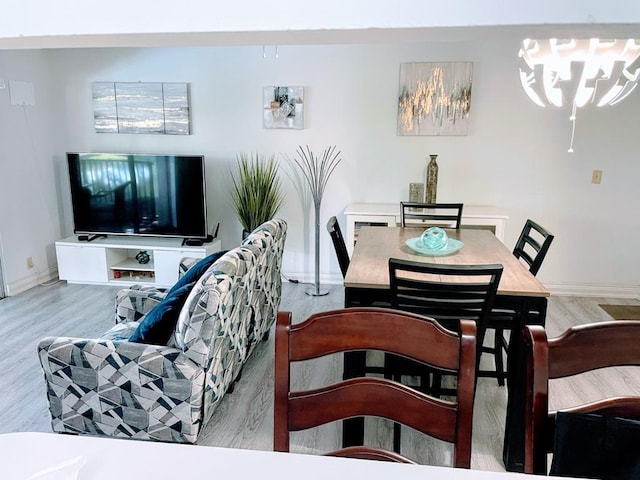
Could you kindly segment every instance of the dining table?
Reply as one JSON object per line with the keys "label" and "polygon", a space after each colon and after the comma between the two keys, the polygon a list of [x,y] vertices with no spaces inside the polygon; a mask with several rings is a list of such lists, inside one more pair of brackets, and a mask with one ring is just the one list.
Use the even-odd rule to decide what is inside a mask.
{"label": "dining table", "polygon": [[[507,406],[503,447],[503,460],[508,471],[524,471],[524,435],[525,363],[521,332],[525,324],[538,324],[544,327],[549,291],[512,253],[491,231],[478,228],[445,229],[447,237],[462,242],[462,246],[456,251],[434,251],[416,250],[416,243],[426,228],[422,227],[361,227],[344,281],[345,307],[390,304],[390,288],[388,262],[390,258],[449,265],[471,265],[502,264],[503,270],[494,304],[494,310],[503,309],[515,312],[514,321],[518,322],[512,331],[517,333],[510,336],[507,357]],[[344,356],[344,379],[366,374],[366,363],[364,352],[350,352]],[[356,445],[362,442],[364,425],[363,419],[350,419],[345,422],[343,433],[343,446]]]}

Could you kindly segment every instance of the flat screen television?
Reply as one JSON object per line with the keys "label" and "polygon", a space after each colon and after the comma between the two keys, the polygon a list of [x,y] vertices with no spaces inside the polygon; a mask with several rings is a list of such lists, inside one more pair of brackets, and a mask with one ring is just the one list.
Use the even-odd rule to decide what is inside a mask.
{"label": "flat screen television", "polygon": [[102,153],[67,153],[75,234],[99,235],[103,234],[163,236],[190,238],[207,238],[206,190],[205,185],[204,157],[197,155],[169,155]]}

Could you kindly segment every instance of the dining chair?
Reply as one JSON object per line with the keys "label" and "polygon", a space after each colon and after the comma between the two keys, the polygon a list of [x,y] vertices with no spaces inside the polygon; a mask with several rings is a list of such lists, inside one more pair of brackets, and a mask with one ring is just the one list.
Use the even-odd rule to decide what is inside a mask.
{"label": "dining chair", "polygon": [[[508,375],[503,358],[508,352],[508,339],[504,334],[509,331],[509,338],[514,332],[514,325],[518,324],[514,318],[520,313],[508,308],[500,308],[497,304],[487,321],[487,329],[494,330],[493,345],[482,346],[482,352],[494,355],[495,370],[482,370],[477,374],[482,377],[496,378],[499,385],[503,386]],[[526,265],[532,275],[537,275],[554,237],[549,231],[530,219],[527,219],[513,250],[513,255]]]}
{"label": "dining chair", "polygon": [[350,259],[342,233],[338,222],[336,216],[332,216],[327,223],[327,229],[330,235],[335,251],[341,271],[343,278],[345,277],[350,263]]}
{"label": "dining chair", "polygon": [[[491,310],[503,270],[502,265],[495,264],[479,265],[454,265],[436,264],[389,258],[390,299],[392,308],[415,313],[433,318],[448,329],[455,329],[460,318],[475,321],[477,325],[478,345],[482,345],[486,326],[486,320]],[[390,356],[390,370],[399,369],[394,375],[403,373],[403,369],[414,370],[409,362]],[[476,371],[478,368],[481,350],[476,351]],[[438,395],[438,385],[434,385],[436,395]],[[429,388],[426,384],[422,388]]]}
{"label": "dining chair", "polygon": [[[477,346],[483,345],[486,318],[491,310],[503,269],[502,265],[493,264],[483,265],[446,265],[412,261],[389,258],[390,298],[392,308],[415,313],[434,319],[445,328],[455,330],[461,318],[476,322],[477,338]],[[417,388],[436,397],[456,395],[455,390],[442,387],[442,374],[451,375],[451,373],[438,368],[426,367],[401,357],[391,354],[385,354],[384,368],[387,376],[402,382],[402,377],[417,377],[419,384]],[[394,450],[399,451],[401,432],[400,425],[396,424],[394,428]],[[477,348],[474,369],[477,376],[481,351]],[[424,346],[431,349],[431,343]]]}
{"label": "dining chair", "polygon": [[[336,217],[332,216],[327,223],[327,229],[331,237],[343,278],[345,278],[350,264],[350,259],[340,227]],[[362,300],[357,306],[367,306],[390,307],[386,294],[378,289],[373,289],[362,295]],[[380,370],[373,368],[374,374]]]}
{"label": "dining chair", "polygon": [[[293,324],[291,312],[279,312],[277,321],[275,339],[274,416],[274,451],[290,452],[290,433],[353,417],[371,416],[388,419],[409,426],[418,431],[453,445],[453,467],[470,468],[473,407],[475,382],[476,327],[473,321],[459,320],[456,329],[459,333],[445,329],[435,321],[414,314],[379,308],[349,308],[314,314],[301,323]],[[405,356],[415,361],[436,366],[457,374],[456,400],[452,402],[438,399],[389,379],[360,376],[308,390],[291,391],[291,366],[296,363],[337,353],[357,350],[378,350]],[[362,445],[348,447],[328,453],[330,455],[413,463],[411,459],[380,447]]]}
{"label": "dining chair", "polygon": [[[604,388],[594,375],[595,371],[617,366],[640,366],[640,321],[611,321],[587,324],[571,327],[559,336],[548,339],[544,327],[537,325],[527,325],[523,331],[526,361],[526,395],[524,472],[547,475],[547,453],[553,453],[551,474],[584,478],[639,478],[640,468],[640,421],[640,396],[622,396],[607,398],[554,412],[549,410],[549,384],[552,379],[569,378],[575,382],[573,387],[578,393],[586,391],[590,381],[595,382],[594,387],[600,391]],[[634,367],[628,374],[638,375]]]}
{"label": "dining chair", "polygon": [[408,202],[401,202],[401,227],[412,226],[437,226],[445,228],[451,228],[460,229],[461,221],[463,207],[463,203],[430,203]]}

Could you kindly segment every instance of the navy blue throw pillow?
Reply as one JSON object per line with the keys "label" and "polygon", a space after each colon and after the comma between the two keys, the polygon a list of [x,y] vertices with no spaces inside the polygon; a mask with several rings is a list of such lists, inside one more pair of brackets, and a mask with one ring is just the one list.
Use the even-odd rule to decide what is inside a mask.
{"label": "navy blue throw pillow", "polygon": [[195,282],[189,282],[176,289],[172,288],[167,294],[165,298],[144,316],[141,322],[135,331],[128,339],[131,342],[159,345],[166,345],[175,327],[178,316]]}
{"label": "navy blue throw pillow", "polygon": [[170,295],[176,290],[187,284],[196,282],[214,262],[227,252],[227,250],[221,250],[211,254],[208,256],[200,260],[189,269],[174,285],[167,293],[167,297]]}

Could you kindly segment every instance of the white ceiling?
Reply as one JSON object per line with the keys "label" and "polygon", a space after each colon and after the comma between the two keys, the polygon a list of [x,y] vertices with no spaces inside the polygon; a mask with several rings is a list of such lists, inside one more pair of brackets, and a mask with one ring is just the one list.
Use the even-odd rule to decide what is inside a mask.
{"label": "white ceiling", "polygon": [[106,2],[67,0],[5,0],[0,18],[0,49],[98,47],[229,45],[268,45],[414,42],[431,41],[471,41],[506,35],[524,38],[572,37],[625,37],[640,38],[640,0],[538,0],[534,2],[516,2],[512,0],[394,0],[325,0],[318,2],[291,0],[236,0],[232,2],[225,0],[112,0]]}

